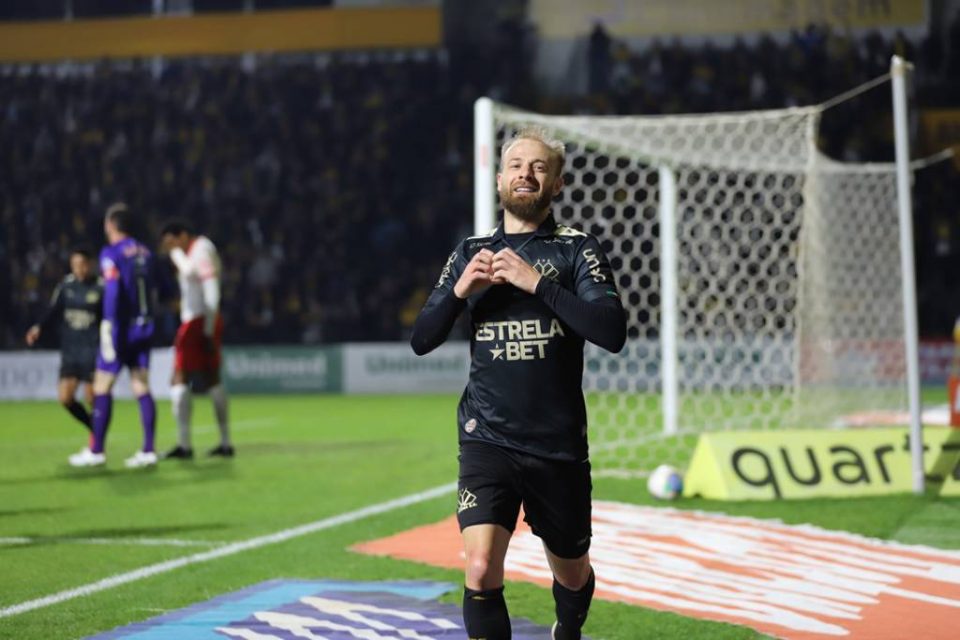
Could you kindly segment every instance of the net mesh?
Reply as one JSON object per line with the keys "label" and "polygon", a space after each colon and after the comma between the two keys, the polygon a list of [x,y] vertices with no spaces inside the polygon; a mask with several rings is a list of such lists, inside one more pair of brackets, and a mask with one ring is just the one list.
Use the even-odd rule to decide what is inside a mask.
{"label": "net mesh", "polygon": [[[628,343],[619,355],[588,345],[584,381],[590,415],[592,461],[598,474],[641,475],[663,462],[684,466],[699,434],[708,430],[836,427],[878,410],[902,410],[906,405],[906,374],[894,165],[854,165],[832,162],[818,153],[815,144],[820,113],[817,107],[751,113],[657,117],[543,116],[495,104],[494,123],[498,145],[516,129],[534,123],[567,143],[566,186],[553,205],[557,220],[597,236],[612,263],[628,315]],[[663,240],[660,225],[661,167],[669,168],[677,184],[674,223],[677,326],[663,326],[661,277]],[[677,431],[664,433],[661,338],[666,331],[676,336],[678,385]]]}

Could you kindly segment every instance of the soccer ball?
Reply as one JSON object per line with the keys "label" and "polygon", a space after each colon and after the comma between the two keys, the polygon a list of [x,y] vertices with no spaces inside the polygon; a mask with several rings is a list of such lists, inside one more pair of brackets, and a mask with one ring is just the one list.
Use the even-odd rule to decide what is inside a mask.
{"label": "soccer ball", "polygon": [[658,499],[665,500],[671,500],[676,498],[681,494],[683,486],[683,478],[681,472],[676,468],[666,464],[661,464],[648,476],[647,487],[651,495]]}

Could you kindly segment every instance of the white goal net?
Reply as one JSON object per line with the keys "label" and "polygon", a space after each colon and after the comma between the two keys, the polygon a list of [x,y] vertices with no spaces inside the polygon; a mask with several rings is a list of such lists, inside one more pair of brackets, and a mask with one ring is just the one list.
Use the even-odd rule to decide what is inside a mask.
{"label": "white goal net", "polygon": [[[816,151],[820,107],[731,114],[641,117],[544,116],[492,104],[493,146],[485,150],[496,164],[502,139],[524,124],[541,125],[567,144],[566,186],[553,207],[559,221],[596,235],[610,258],[628,314],[628,342],[623,352],[614,356],[588,344],[584,383],[590,415],[592,461],[598,473],[637,475],[663,462],[685,466],[698,434],[708,430],[834,427],[864,421],[879,410],[905,410],[908,397],[895,165],[852,165],[833,162]],[[477,199],[478,226],[492,227],[493,195]]]}

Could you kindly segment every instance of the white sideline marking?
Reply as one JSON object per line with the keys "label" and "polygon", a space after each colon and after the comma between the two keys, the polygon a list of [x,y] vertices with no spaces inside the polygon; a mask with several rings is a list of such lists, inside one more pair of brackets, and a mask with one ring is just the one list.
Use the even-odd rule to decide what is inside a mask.
{"label": "white sideline marking", "polygon": [[[278,424],[278,420],[271,418],[257,418],[237,421],[229,423],[230,431],[245,431],[249,430],[275,426]],[[204,423],[191,428],[192,434],[197,435],[202,435],[210,433],[219,432],[219,427],[213,423]]]}
{"label": "white sideline marking", "polygon": [[86,585],[0,609],[0,619],[52,605],[187,566],[286,541],[298,537],[384,513],[434,498],[455,491],[457,483],[453,482],[417,493],[277,532],[230,544],[207,551],[151,565],[125,573],[115,575]]}
{"label": "white sideline marking", "polygon": [[[252,418],[229,423],[231,432],[236,431],[244,431],[277,425],[278,421],[274,418]],[[35,440],[34,443],[45,444],[75,443],[86,432],[78,431],[72,436],[65,435]],[[218,425],[211,423],[203,423],[192,427],[191,433],[195,435],[204,435],[210,433],[218,432]],[[137,434],[130,435],[122,434],[118,437],[122,439],[136,440],[140,438],[138,430]],[[111,440],[117,440],[116,436]]]}
{"label": "white sideline marking", "polygon": [[6,545],[49,544],[77,544],[110,545],[164,546],[184,547],[209,546],[221,546],[228,543],[221,541],[208,541],[158,538],[81,538],[52,536],[47,538],[39,537],[0,537],[0,546]]}

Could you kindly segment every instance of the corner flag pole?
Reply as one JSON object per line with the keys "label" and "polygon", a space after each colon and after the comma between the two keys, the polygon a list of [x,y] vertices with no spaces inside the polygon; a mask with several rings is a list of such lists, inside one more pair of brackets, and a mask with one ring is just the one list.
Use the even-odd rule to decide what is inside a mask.
{"label": "corner flag pole", "polygon": [[907,122],[906,75],[911,66],[899,56],[893,56],[891,62],[894,121],[901,266],[903,281],[903,308],[910,424],[910,443],[914,494],[923,494],[925,487],[920,398],[917,305],[912,221],[911,172],[909,154],[909,136]]}

